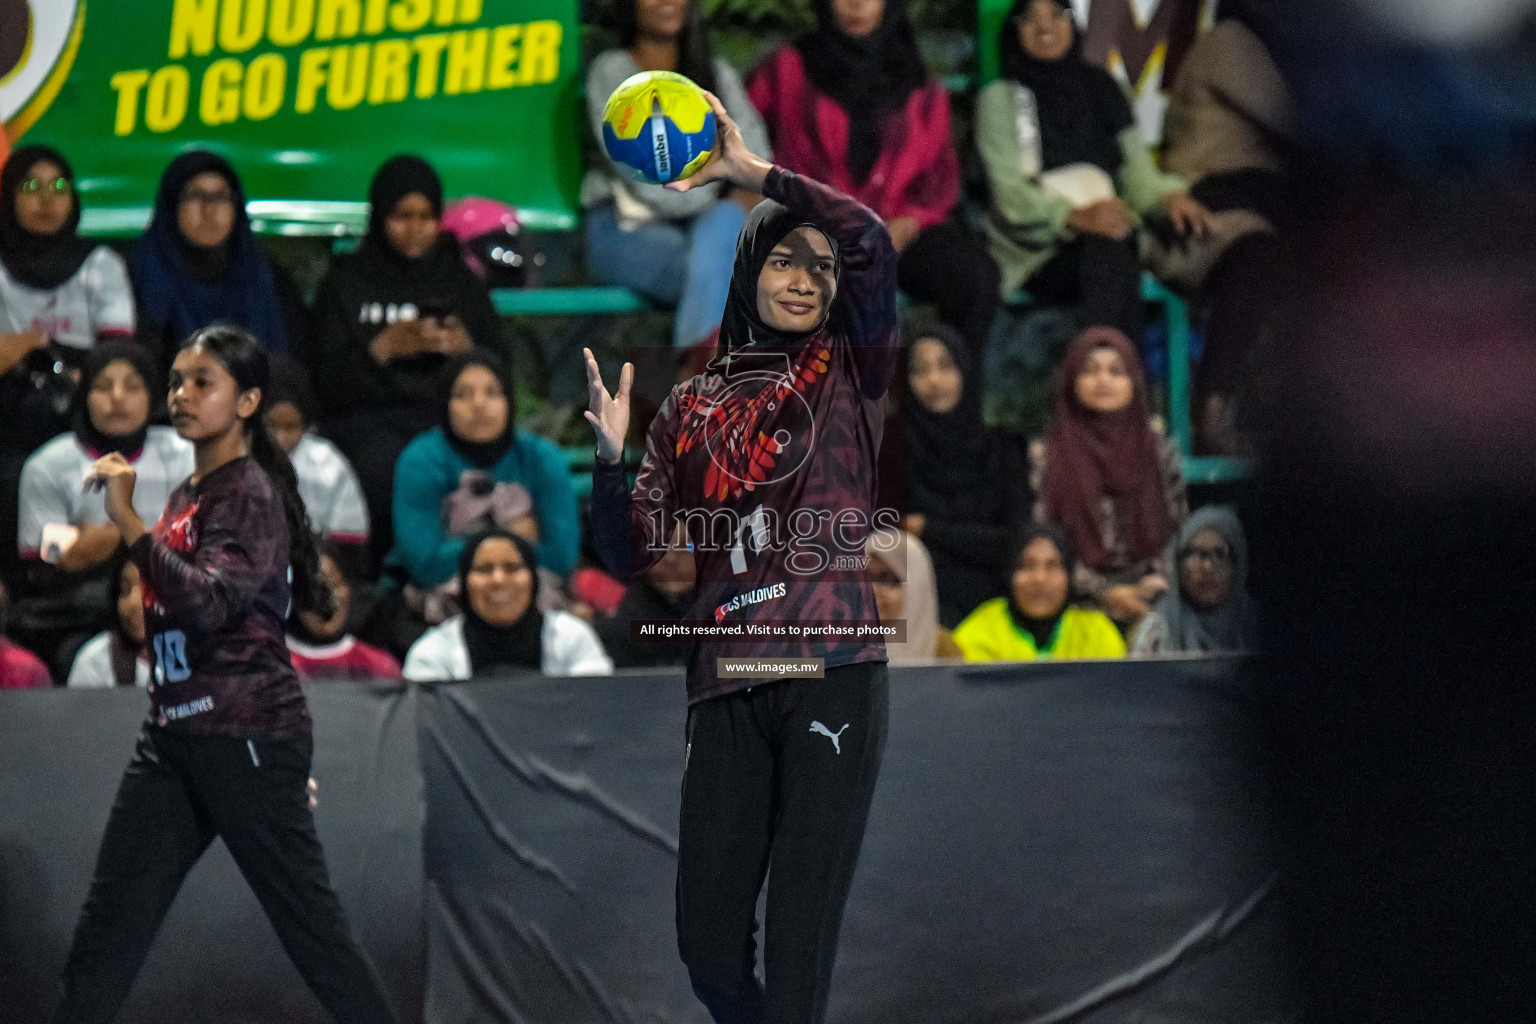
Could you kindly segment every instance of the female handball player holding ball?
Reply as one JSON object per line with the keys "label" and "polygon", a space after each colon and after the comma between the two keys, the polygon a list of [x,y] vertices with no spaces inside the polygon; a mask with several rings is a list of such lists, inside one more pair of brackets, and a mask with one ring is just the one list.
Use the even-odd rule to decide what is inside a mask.
{"label": "female handball player holding ball", "polygon": [[[666,555],[676,521],[687,522],[698,578],[693,618],[735,623],[794,622],[809,626],[879,621],[867,574],[838,561],[839,552],[863,553],[873,516],[876,462],[888,389],[897,353],[896,254],[880,218],[855,200],[752,155],[719,99],[708,95],[719,125],[715,155],[692,177],[668,187],[684,191],[721,182],[767,197],[749,214],[738,241],[718,357],[698,376],[675,387],[649,428],[645,452],[632,493],[621,462],[634,369],[624,365],[616,394],[608,394],[591,351],[586,351],[591,421],[597,433],[592,519],[597,546],[609,568],[624,579]],[[689,704],[676,905],[680,950],[694,989],[718,1023],[820,1024],[825,1013],[838,929],[859,851],[886,735],[887,687],[884,643],[877,638],[778,637],[728,645],[704,639],[695,646],[686,672]],[[718,656],[821,659],[825,678],[744,678],[720,671]],[[765,940],[766,991],[754,976],[756,905],[771,860]],[[707,537],[723,521],[730,536]]]}

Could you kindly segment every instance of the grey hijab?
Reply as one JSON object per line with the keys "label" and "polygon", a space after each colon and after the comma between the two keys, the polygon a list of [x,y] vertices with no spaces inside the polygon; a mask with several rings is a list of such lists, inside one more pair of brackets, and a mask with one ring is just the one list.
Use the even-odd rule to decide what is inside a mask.
{"label": "grey hijab", "polygon": [[1233,577],[1231,594],[1222,605],[1208,610],[1198,609],[1185,598],[1180,581],[1175,579],[1153,609],[1167,624],[1166,652],[1207,653],[1253,651],[1257,643],[1257,618],[1253,600],[1247,592],[1248,558],[1245,534],[1235,514],[1226,507],[1207,506],[1190,515],[1170,542],[1166,563],[1177,573],[1181,562],[1179,554],[1200,531],[1209,528],[1221,535],[1233,554]]}

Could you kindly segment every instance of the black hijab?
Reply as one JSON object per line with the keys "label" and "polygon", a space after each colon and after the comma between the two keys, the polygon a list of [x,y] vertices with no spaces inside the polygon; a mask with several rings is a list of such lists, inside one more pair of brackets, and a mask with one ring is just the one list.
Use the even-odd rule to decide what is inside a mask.
{"label": "black hijab", "polygon": [[[797,351],[813,336],[825,329],[831,320],[837,297],[827,304],[826,314],[816,329],[803,332],[783,331],[769,326],[760,317],[757,304],[758,282],[762,269],[773,250],[791,231],[803,226],[820,229],[775,201],[763,200],[749,213],[739,236],[728,297],[720,334],[720,354],[710,368],[728,376],[763,364],[783,370],[783,353]],[[840,281],[841,261],[836,239],[822,231],[831,247],[835,266],[834,281]]]}
{"label": "black hijab", "polygon": [[[539,580],[537,561],[532,546],[524,539],[503,529],[494,528],[477,534],[466,541],[459,560],[459,579],[465,638],[471,671],[476,676],[496,675],[526,670],[542,671],[542,613],[538,610]],[[510,626],[500,627],[489,624],[474,611],[469,600],[468,579],[476,552],[484,542],[498,538],[509,540],[516,548],[532,576],[529,608],[518,621]]]}
{"label": "black hijab", "polygon": [[269,409],[286,402],[298,410],[306,428],[313,427],[319,420],[320,408],[306,372],[300,365],[288,359],[281,358],[271,360],[269,385],[264,396],[263,407]]}
{"label": "black hijab", "polygon": [[370,212],[367,230],[362,247],[380,256],[391,256],[396,260],[407,265],[427,260],[439,246],[414,260],[401,254],[389,244],[386,228],[386,221],[398,203],[410,194],[421,194],[428,200],[436,217],[441,218],[443,207],[443,186],[437,172],[426,160],[414,155],[397,155],[386,160],[375,173],[369,189]]}
{"label": "black hijab", "polygon": [[[1090,163],[1113,175],[1123,161],[1118,135],[1134,123],[1134,115],[1124,92],[1108,71],[1089,63],[1083,56],[1082,31],[1074,20],[1072,45],[1065,55],[1056,61],[1042,61],[1026,53],[1020,41],[1016,23],[1033,0],[1015,0],[998,39],[1001,74],[1026,86],[1034,95],[1039,121],[1043,170],[1050,170],[1076,163]],[[1071,16],[1070,0],[1052,0]]]}
{"label": "black hijab", "polygon": [[407,257],[394,248],[388,240],[386,221],[400,201],[413,193],[424,196],[440,219],[443,208],[443,185],[434,168],[422,158],[412,155],[399,155],[386,160],[376,172],[369,189],[370,215],[366,234],[354,257],[356,270],[371,292],[392,302],[411,302],[420,308],[423,316],[452,313],[460,318],[478,343],[494,336],[494,315],[486,298],[477,307],[470,293],[485,293],[484,283],[466,266],[456,239],[442,232],[432,246],[418,258]]}
{"label": "black hijab", "polygon": [[852,37],[840,29],[830,0],[814,0],[818,29],[796,43],[808,79],[848,113],[850,125],[845,163],[856,185],[867,181],[883,147],[883,132],[888,115],[904,107],[910,94],[923,86],[927,76],[907,14],[906,0],[886,0],[883,18],[879,26],[865,37]]}
{"label": "black hijab", "polygon": [[[79,384],[76,391],[71,414],[72,427],[77,438],[87,448],[101,455],[116,452],[129,456],[143,448],[150,420],[156,407],[156,397],[159,393],[152,356],[144,346],[132,341],[109,341],[96,345],[85,354]],[[131,364],[141,377],[150,396],[149,412],[135,432],[120,436],[106,435],[96,427],[89,413],[88,397],[97,378],[111,362],[122,360]]]}
{"label": "black hijab", "polygon": [[[513,443],[515,431],[515,396],[510,375],[504,362],[494,354],[484,349],[473,349],[449,358],[440,372],[440,391],[441,427],[448,444],[473,465],[483,469],[489,469],[505,456]],[[483,366],[498,380],[507,398],[508,408],[507,422],[498,438],[485,442],[471,442],[457,435],[451,424],[450,401],[455,384],[464,370],[472,366]]]}
{"label": "black hijab", "polygon": [[111,567],[107,577],[111,582],[111,611],[109,623],[109,659],[114,685],[128,687],[136,685],[137,660],[146,648],[134,642],[123,628],[121,616],[117,608],[122,576],[128,566],[134,564],[124,548],[120,547],[109,563]]}
{"label": "black hijab", "polygon": [[60,153],[48,146],[30,145],[13,150],[0,173],[0,259],[11,276],[25,286],[44,291],[58,288],[76,274],[97,244],[76,234],[81,214],[78,194],[71,192],[71,210],[63,226],[53,234],[39,235],[23,227],[17,217],[15,203],[19,189],[37,163],[46,160],[58,166],[64,179],[73,184],[75,179],[71,167]]}
{"label": "black hijab", "polygon": [[[982,421],[980,381],[966,342],[957,331],[942,323],[913,332],[913,343],[931,339],[943,345],[962,374],[962,394],[956,406],[947,413],[938,414],[926,408],[909,388],[907,395],[907,492],[913,509],[929,515],[952,507],[957,499],[967,500],[988,488],[987,467],[988,433]],[[909,372],[914,353],[908,349]]]}
{"label": "black hijab", "polygon": [[1009,615],[1016,626],[1030,635],[1038,651],[1044,651],[1049,644],[1060,622],[1071,603],[1072,578],[1075,568],[1075,553],[1067,534],[1053,523],[1032,522],[1021,531],[1014,545],[1013,570],[1017,569],[1024,550],[1036,539],[1043,538],[1050,540],[1058,549],[1067,575],[1068,583],[1067,595],[1059,609],[1047,618],[1036,618],[1028,615],[1018,604],[1014,595],[1010,576],[1007,599]]}
{"label": "black hijab", "polygon": [[[283,354],[290,350],[287,327],[277,295],[272,271],[253,233],[240,180],[231,163],[213,152],[197,150],[181,153],[168,165],[161,178],[150,223],[132,249],[129,259],[140,323],[160,326],[172,341],[172,349],[193,332],[217,322],[232,322],[251,332],[269,354]],[[235,219],[228,236],[221,244],[206,248],[192,244],[180,231],[178,216],[182,191],[190,180],[206,172],[221,176],[233,195]]]}

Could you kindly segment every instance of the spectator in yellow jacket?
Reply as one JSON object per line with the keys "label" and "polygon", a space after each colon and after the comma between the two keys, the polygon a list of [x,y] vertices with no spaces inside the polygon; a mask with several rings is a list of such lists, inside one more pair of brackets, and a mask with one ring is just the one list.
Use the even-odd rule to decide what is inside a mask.
{"label": "spectator in yellow jacket", "polygon": [[1070,585],[1074,555],[1066,534],[1052,523],[1033,523],[1019,536],[1009,596],[992,599],[978,606],[954,631],[954,639],[968,661],[1012,661],[1123,658],[1127,652],[1124,640],[1114,623],[1103,613],[1070,604]]}

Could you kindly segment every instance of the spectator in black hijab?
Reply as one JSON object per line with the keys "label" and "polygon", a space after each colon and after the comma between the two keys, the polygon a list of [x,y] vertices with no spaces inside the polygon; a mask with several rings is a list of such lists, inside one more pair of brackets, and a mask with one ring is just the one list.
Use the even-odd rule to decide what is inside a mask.
{"label": "spectator in black hijab", "polygon": [[[150,425],[165,393],[149,353],[139,344],[126,340],[101,343],[87,353],[70,420],[74,428],[37,449],[22,467],[19,486],[17,545],[27,569],[26,584],[18,598],[14,625],[33,648],[49,659],[70,636],[82,640],[108,624],[115,580],[108,577],[107,563],[122,547],[121,535],[107,517],[101,493],[87,493],[81,485],[95,460],[109,453],[119,453],[133,465],[137,477],[132,504],[146,523],[158,519],[172,491],[194,471],[192,446],[170,427]],[[53,536],[61,530],[74,539],[62,544]]]}
{"label": "spectator in black hijab", "polygon": [[1015,534],[1031,519],[1032,499],[1028,485],[1027,450],[1021,441],[1006,432],[986,427],[981,418],[980,379],[963,339],[953,329],[939,323],[916,332],[908,354],[907,448],[906,481],[908,512],[902,526],[923,541],[931,556],[938,588],[940,625],[952,629],[981,602],[1004,593]]}
{"label": "spectator in black hijab", "polygon": [[475,676],[492,677],[524,673],[540,673],[550,676],[609,675],[614,667],[591,627],[571,613],[559,610],[540,611],[538,563],[532,544],[507,530],[491,529],[475,535],[465,544],[458,561],[459,588],[463,596],[462,612],[421,636],[411,647],[403,667],[404,677],[417,681],[463,680]]}
{"label": "spectator in black hijab", "polygon": [[159,366],[166,369],[182,341],[194,332],[217,322],[231,322],[248,330],[269,354],[283,356],[300,345],[308,326],[303,301],[291,279],[265,257],[252,231],[243,188],[233,165],[215,153],[197,150],[176,156],[162,175],[150,223],[132,250],[129,262],[138,309],[137,338],[156,355]]}
{"label": "spectator in black hijab", "polygon": [[418,156],[395,156],[381,166],[370,187],[371,211],[368,232],[356,253],[338,259],[320,287],[315,304],[315,338],[307,359],[324,413],[323,430],[347,456],[360,477],[372,526],[370,546],[375,565],[392,540],[392,481],[397,458],[413,437],[434,425],[440,412],[435,378],[446,357],[477,346],[501,352],[500,325],[484,285],[464,263],[455,241],[438,233],[444,192],[436,171]]}
{"label": "spectator in black hijab", "polygon": [[134,304],[124,261],[110,248],[77,235],[81,209],[72,169],[61,153],[47,146],[33,145],[15,149],[0,172],[0,375],[6,372],[28,351],[52,341],[73,365],[99,340],[132,335],[134,327]]}
{"label": "spectator in black hijab", "polygon": [[[81,212],[72,169],[61,154],[47,146],[22,146],[12,152],[0,173],[0,538],[16,537],[18,480],[23,463],[39,446],[69,427],[66,418],[73,380],[51,369],[59,362],[78,368],[92,346],[101,341],[133,334],[135,307],[124,261],[112,248],[86,240],[76,234]],[[8,540],[0,546],[0,576],[20,593],[22,569]]]}

